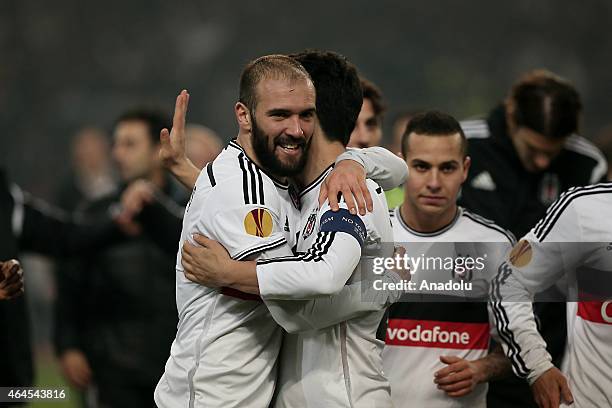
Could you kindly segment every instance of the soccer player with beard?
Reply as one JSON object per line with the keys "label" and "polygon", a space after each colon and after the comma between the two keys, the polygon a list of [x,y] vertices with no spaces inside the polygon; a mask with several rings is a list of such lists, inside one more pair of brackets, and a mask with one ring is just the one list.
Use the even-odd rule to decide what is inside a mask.
{"label": "soccer player with beard", "polygon": [[[262,146],[254,142],[254,116],[266,133],[279,135],[273,139],[276,166],[289,173],[297,171],[305,156],[305,147],[313,134],[315,123],[315,91],[311,79],[301,66],[292,59],[282,56],[266,56],[251,62],[243,72],[240,83],[240,99],[235,108],[239,129],[238,137],[198,177],[185,212],[180,248],[196,231],[221,241],[235,259],[249,259],[287,253],[280,250],[287,242],[282,228],[287,217],[288,186],[263,168],[270,166],[259,155]],[[255,296],[247,296],[237,291],[213,289],[196,284],[184,278],[180,252],[176,264],[176,293],[179,322],[177,332],[164,373],[155,391],[155,401],[159,407],[196,406],[217,406],[222,407],[267,406],[271,400],[276,376],[275,361],[281,344],[281,330],[271,318],[264,304]],[[184,132],[184,119],[189,96],[184,90],[177,99],[173,133]],[[172,137],[164,132],[162,139]]]}
{"label": "soccer player with beard", "polygon": [[[367,179],[367,186],[373,199],[373,211],[363,216],[351,214],[343,201],[338,212],[331,211],[329,203],[319,206],[318,199],[323,181],[331,170],[337,157],[344,151],[362,104],[362,95],[356,69],[340,55],[327,52],[305,52],[294,56],[307,70],[315,82],[319,123],[311,142],[311,156],[302,174],[293,178],[301,187],[301,221],[296,249],[298,256],[247,262],[240,262],[230,259],[220,244],[204,237],[195,238],[204,247],[198,248],[186,244],[182,251],[186,274],[189,278],[209,286],[225,286],[262,296],[276,321],[290,333],[284,339],[275,407],[318,407],[322,406],[359,407],[392,407],[389,385],[382,371],[381,349],[383,344],[374,337],[385,307],[392,298],[374,302],[364,299],[361,291],[352,292],[362,278],[358,272],[361,255],[390,255],[393,241],[387,206],[381,187]],[[351,265],[349,272],[341,266]]]}
{"label": "soccer player with beard", "polygon": [[[291,254],[286,238],[294,236],[286,230],[295,223],[287,185],[270,174],[271,169],[281,174],[294,174],[303,163],[314,124],[314,87],[300,64],[285,56],[266,56],[258,59],[248,65],[242,75],[240,101],[236,105],[236,114],[240,129],[239,134],[212,164],[208,165],[198,176],[185,215],[180,246],[188,245],[187,240],[195,233],[205,234],[223,243],[234,259],[249,259]],[[177,303],[180,318],[178,330],[164,374],[156,389],[155,398],[158,406],[197,405],[204,403],[208,406],[266,406],[271,399],[276,375],[276,360],[280,344],[280,330],[259,298],[230,288],[212,289],[189,282],[183,275],[183,264],[189,263],[179,255],[177,262]],[[188,94],[184,91],[178,98],[172,135],[162,131],[162,143],[169,147],[173,139],[181,144]],[[193,167],[179,163],[174,171],[193,181]],[[354,238],[348,234],[338,234],[337,243],[353,246]],[[351,265],[339,265],[339,269],[352,269]]]}

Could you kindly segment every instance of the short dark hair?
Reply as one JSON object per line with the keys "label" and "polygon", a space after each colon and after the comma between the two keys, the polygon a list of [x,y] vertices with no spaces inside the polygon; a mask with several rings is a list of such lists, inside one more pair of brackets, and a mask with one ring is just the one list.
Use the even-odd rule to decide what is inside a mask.
{"label": "short dark hair", "polygon": [[160,133],[163,128],[171,129],[171,122],[168,115],[160,109],[156,108],[140,107],[136,107],[122,113],[115,122],[115,128],[120,122],[136,121],[140,121],[146,124],[149,130],[149,135],[153,144],[157,144],[160,143]]}
{"label": "short dark hair", "polygon": [[461,140],[461,152],[463,157],[467,156],[467,140],[463,130],[457,120],[451,115],[438,111],[426,111],[417,114],[411,118],[409,122],[402,138],[402,153],[405,157],[408,151],[409,143],[409,137],[412,133],[429,136],[447,136],[459,133]]}
{"label": "short dark hair", "polygon": [[529,72],[521,77],[512,87],[509,97],[514,103],[515,107],[513,115],[513,120],[518,127],[526,127],[549,138],[557,139],[567,137],[578,130],[579,116],[582,109],[582,105],[579,94],[573,86],[566,80],[549,71],[540,69]]}
{"label": "short dark hair", "polygon": [[304,68],[294,59],[284,55],[267,55],[258,58],[248,63],[243,70],[240,78],[239,93],[239,101],[242,103],[253,113],[257,104],[257,95],[256,88],[260,81],[267,78],[294,80],[305,79],[311,79]]}
{"label": "short dark hair", "polygon": [[374,113],[377,119],[382,122],[382,117],[386,110],[386,106],[382,92],[379,87],[365,77],[361,77],[361,86],[363,90],[363,98],[371,101],[373,107]]}
{"label": "short dark hair", "polygon": [[304,67],[312,79],[316,90],[316,103],[318,120],[328,140],[341,142],[346,147],[357,120],[363,101],[363,95],[356,67],[343,56],[334,52],[314,50],[306,50],[299,53],[290,55]]}

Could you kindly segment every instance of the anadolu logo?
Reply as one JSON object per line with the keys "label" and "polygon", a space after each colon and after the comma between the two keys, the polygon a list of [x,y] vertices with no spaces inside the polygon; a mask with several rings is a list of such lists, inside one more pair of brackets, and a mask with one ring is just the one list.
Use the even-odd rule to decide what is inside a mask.
{"label": "anadolu logo", "polygon": [[253,209],[245,216],[244,223],[245,230],[247,234],[259,237],[267,237],[271,235],[273,228],[273,222],[271,214],[265,209],[258,208],[260,209]]}

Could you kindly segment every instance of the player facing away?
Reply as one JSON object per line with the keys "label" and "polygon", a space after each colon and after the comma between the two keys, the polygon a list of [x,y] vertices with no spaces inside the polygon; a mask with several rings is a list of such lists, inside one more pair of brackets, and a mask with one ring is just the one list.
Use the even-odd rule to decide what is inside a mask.
{"label": "player facing away", "polygon": [[301,213],[296,246],[297,256],[248,262],[232,261],[219,244],[206,238],[200,241],[204,246],[193,252],[187,260],[191,265],[192,277],[203,284],[229,286],[235,289],[260,294],[268,306],[275,320],[289,332],[284,338],[274,407],[281,407],[392,407],[389,385],[382,371],[381,349],[383,344],[374,337],[384,307],[392,300],[389,296],[385,302],[371,302],[359,291],[350,290],[360,284],[359,266],[362,254],[384,254],[387,248],[391,253],[393,238],[385,199],[381,188],[371,180],[366,181],[373,203],[372,212],[362,215],[351,214],[343,201],[338,212],[331,211],[328,203],[318,204],[319,191],[337,156],[344,151],[362,103],[359,81],[354,67],[343,58],[333,53],[307,52],[293,56],[304,65],[316,84],[319,126],[315,131],[310,148],[311,157],[302,175],[295,178],[301,186]]}
{"label": "player facing away", "polygon": [[[514,239],[512,235],[491,222],[458,206],[456,200],[469,169],[470,159],[466,154],[466,139],[458,122],[451,116],[440,112],[430,111],[415,115],[408,125],[402,140],[402,153],[409,167],[410,175],[404,186],[405,199],[402,205],[393,210],[391,218],[396,245],[405,247],[408,254],[432,258],[436,256],[471,258],[485,257],[484,268],[473,267],[468,271],[411,265],[415,272],[411,280],[416,289],[404,301],[393,304],[389,309],[383,356],[384,370],[390,381],[393,400],[396,407],[414,406],[425,407],[486,407],[487,381],[509,371],[509,363],[499,348],[489,354],[491,327],[487,310],[487,288],[497,269],[497,260],[510,249]],[[471,283],[472,290],[451,291],[427,290],[422,286],[423,282],[444,282],[450,281]]]}
{"label": "player facing away", "polygon": [[[557,407],[561,402],[573,403],[577,407],[597,407],[612,406],[612,364],[609,359],[612,354],[612,203],[612,182],[588,186],[571,188],[550,206],[545,217],[526,235],[519,242],[503,263],[491,287],[491,301],[500,337],[515,374],[529,381],[536,401],[542,407]],[[569,300],[579,301],[568,303],[567,314],[568,331],[567,346],[563,363],[563,371],[567,379],[553,366],[552,359],[538,330],[532,308],[533,295],[561,281],[565,282]]]}

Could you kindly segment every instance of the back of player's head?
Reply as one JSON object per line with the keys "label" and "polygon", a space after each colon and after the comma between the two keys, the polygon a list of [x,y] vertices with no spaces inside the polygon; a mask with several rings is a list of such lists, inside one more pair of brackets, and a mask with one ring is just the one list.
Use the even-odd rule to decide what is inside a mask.
{"label": "back of player's head", "polygon": [[263,79],[277,79],[293,81],[309,79],[309,76],[305,69],[294,59],[284,55],[266,55],[258,58],[248,63],[243,70],[240,78],[239,101],[245,105],[253,113],[257,104],[257,86]]}
{"label": "back of player's head", "polygon": [[363,76],[360,78],[361,82],[361,86],[363,90],[363,98],[370,100],[376,117],[380,122],[384,113],[386,109],[382,92],[379,87],[372,82]]}
{"label": "back of player's head", "polygon": [[137,107],[126,111],[120,115],[118,119],[115,122],[115,127],[122,122],[140,121],[146,124],[149,130],[150,141],[154,144],[158,144],[160,141],[160,133],[163,128],[171,129],[171,122],[169,116],[161,110],[156,108]]}
{"label": "back of player's head", "polygon": [[412,117],[407,126],[402,139],[402,154],[406,157],[409,150],[409,138],[412,133],[420,135],[436,137],[437,136],[447,136],[459,134],[461,139],[461,152],[464,157],[467,155],[467,140],[463,130],[457,120],[451,115],[438,111],[426,111],[417,114]]}
{"label": "back of player's head", "polygon": [[529,72],[522,76],[513,86],[510,91],[509,100],[513,107],[511,111],[511,117],[516,127],[526,127],[549,138],[564,138],[577,131],[580,113],[582,109],[580,97],[574,86],[566,80],[549,71],[540,69]]}
{"label": "back of player's head", "polygon": [[341,55],[330,51],[306,50],[300,53],[289,55],[300,63],[310,75],[315,86],[317,114],[320,125],[328,139],[332,141],[340,141],[345,147],[349,140],[361,108],[363,99],[362,89],[357,71],[354,65]]}

